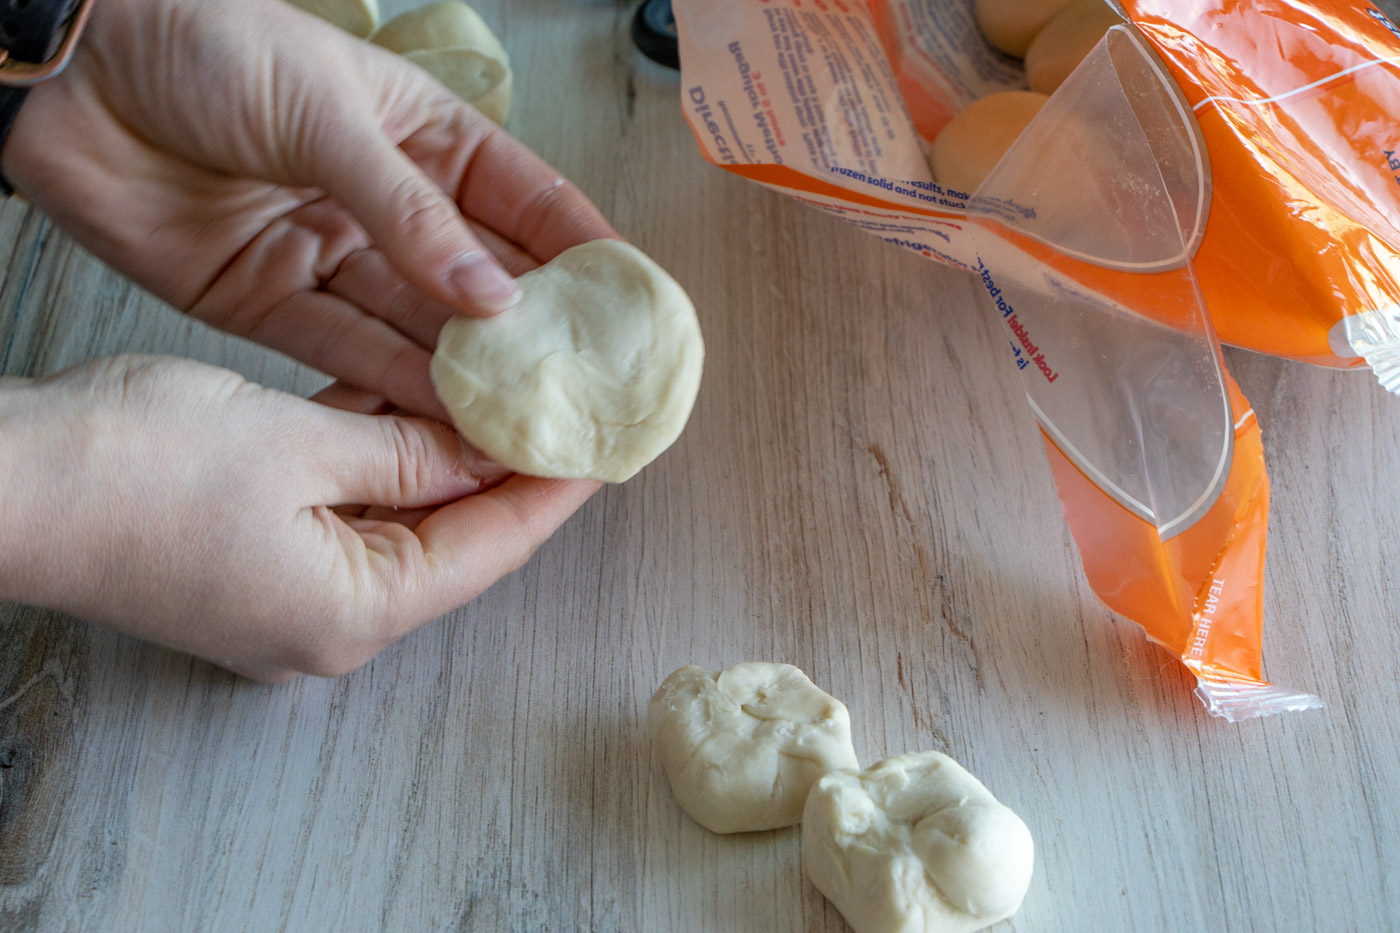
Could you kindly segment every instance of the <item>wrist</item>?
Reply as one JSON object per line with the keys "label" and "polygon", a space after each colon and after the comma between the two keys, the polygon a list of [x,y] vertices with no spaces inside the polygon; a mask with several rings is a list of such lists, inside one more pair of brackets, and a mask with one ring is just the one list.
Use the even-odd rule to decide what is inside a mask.
{"label": "wrist", "polygon": [[100,527],[90,522],[103,513],[101,500],[93,501],[92,490],[106,486],[100,465],[103,425],[85,416],[51,379],[0,378],[0,599],[72,611],[79,607],[74,601],[84,595],[77,581],[91,581]]}

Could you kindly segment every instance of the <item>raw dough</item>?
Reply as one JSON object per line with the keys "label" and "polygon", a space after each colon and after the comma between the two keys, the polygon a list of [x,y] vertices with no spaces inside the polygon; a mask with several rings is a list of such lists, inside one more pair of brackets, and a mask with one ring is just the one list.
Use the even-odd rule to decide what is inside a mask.
{"label": "raw dough", "polygon": [[755,831],[794,825],[802,819],[803,804],[814,781],[835,768],[859,768],[852,743],[848,711],[843,704],[816,687],[799,668],[785,664],[748,661],[718,674],[695,666],[682,667],[667,678],[649,702],[648,719],[655,746],[680,806],[697,822],[716,833]]}
{"label": "raw dough", "polygon": [[1025,55],[1025,68],[1030,89],[1049,95],[1054,92],[1110,29],[1125,22],[1104,0],[1076,0],[1056,15],[1035,38]]}
{"label": "raw dough", "polygon": [[[399,15],[388,21],[370,37],[373,43],[400,54],[426,70],[455,94],[472,104],[499,125],[503,125],[508,115],[513,88],[513,77],[508,53],[483,19],[474,9],[458,0],[438,0]],[[491,69],[492,81],[481,81],[483,69],[480,56],[493,61],[499,66]]]}
{"label": "raw dough", "polygon": [[426,71],[449,90],[472,105],[498,125],[504,124],[509,112],[512,79],[509,68],[499,60],[473,49],[463,48],[421,50],[405,53],[403,57]]}
{"label": "raw dough", "polygon": [[623,482],[659,455],[677,438],[686,422],[698,390],[704,348],[694,308],[682,288],[661,267],[633,246],[606,238],[577,246],[518,279],[524,297],[518,305],[492,318],[455,317],[442,329],[430,369],[433,384],[462,436],[505,467],[530,475]]}
{"label": "raw dough", "polygon": [[437,0],[394,17],[378,29],[370,38],[373,43],[400,54],[426,49],[471,48],[508,63],[507,52],[481,16],[472,8],[459,0]]}
{"label": "raw dough", "polygon": [[945,187],[969,195],[976,190],[1048,99],[1047,95],[1032,91],[1005,91],[991,94],[977,100],[954,117],[943,129],[933,143],[930,164],[936,181]]}
{"label": "raw dough", "polygon": [[378,0],[288,0],[291,4],[335,25],[360,38],[366,38],[374,31],[379,21],[379,11]]}
{"label": "raw dough", "polygon": [[820,778],[807,799],[802,822],[803,861],[813,883],[839,910],[856,933],[969,933],[1010,917],[1019,908],[1031,879],[1034,845],[1026,824],[953,759],[934,751],[891,757],[863,772],[837,771]]}
{"label": "raw dough", "polygon": [[1006,53],[1019,58],[1025,56],[1033,40],[1043,27],[1073,0],[975,0],[974,14],[983,35],[990,44]]}

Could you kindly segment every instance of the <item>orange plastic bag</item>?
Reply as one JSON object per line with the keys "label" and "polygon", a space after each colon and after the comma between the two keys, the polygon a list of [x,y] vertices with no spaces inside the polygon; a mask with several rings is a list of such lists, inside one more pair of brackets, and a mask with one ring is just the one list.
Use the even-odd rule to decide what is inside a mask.
{"label": "orange plastic bag", "polygon": [[1020,68],[980,42],[967,0],[677,0],[684,110],[707,160],[840,216],[887,241],[978,275],[1008,336],[1012,359],[1041,426],[1058,491],[1091,584],[1102,599],[1179,657],[1198,678],[1198,695],[1212,713],[1231,720],[1321,705],[1316,697],[1270,684],[1262,677],[1262,580],[1269,492],[1258,423],[1223,365],[1218,340],[1328,366],[1371,366],[1386,385],[1398,382],[1400,153],[1387,137],[1400,113],[1399,33],[1377,12],[1334,0],[1201,0],[1188,11],[1168,0],[1137,0],[1124,5],[1141,30],[1115,28],[1063,86],[976,192],[951,191],[932,181],[924,149],[955,112],[986,93],[1023,86]]}
{"label": "orange plastic bag", "polygon": [[1220,337],[1226,343],[1308,362],[1345,367],[1369,365],[1386,388],[1400,390],[1400,112],[1400,30],[1375,8],[1352,0],[1223,0],[1185,5],[1167,0],[1124,0],[1129,15],[1157,51],[1193,109],[1211,157],[1214,186],[1209,222],[1193,264]]}

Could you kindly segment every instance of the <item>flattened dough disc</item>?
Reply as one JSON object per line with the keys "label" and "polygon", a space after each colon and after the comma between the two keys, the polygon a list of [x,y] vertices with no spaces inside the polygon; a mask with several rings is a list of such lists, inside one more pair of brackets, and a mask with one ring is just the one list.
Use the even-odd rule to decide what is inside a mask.
{"label": "flattened dough disc", "polygon": [[443,329],[430,367],[434,385],[460,433],[478,448],[511,470],[538,476],[624,482],[660,454],[681,434],[698,390],[704,346],[694,308],[680,285],[640,250],[617,240],[604,239],[576,246],[518,280],[524,296],[518,305],[492,318],[455,317]]}

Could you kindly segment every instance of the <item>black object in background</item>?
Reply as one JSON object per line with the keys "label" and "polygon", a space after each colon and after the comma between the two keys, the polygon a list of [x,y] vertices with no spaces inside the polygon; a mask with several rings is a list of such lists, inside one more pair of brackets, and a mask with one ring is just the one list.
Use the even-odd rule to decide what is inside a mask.
{"label": "black object in background", "polygon": [[631,33],[634,43],[646,57],[668,68],[679,69],[679,58],[677,34],[671,0],[646,0],[637,9],[632,22]]}

